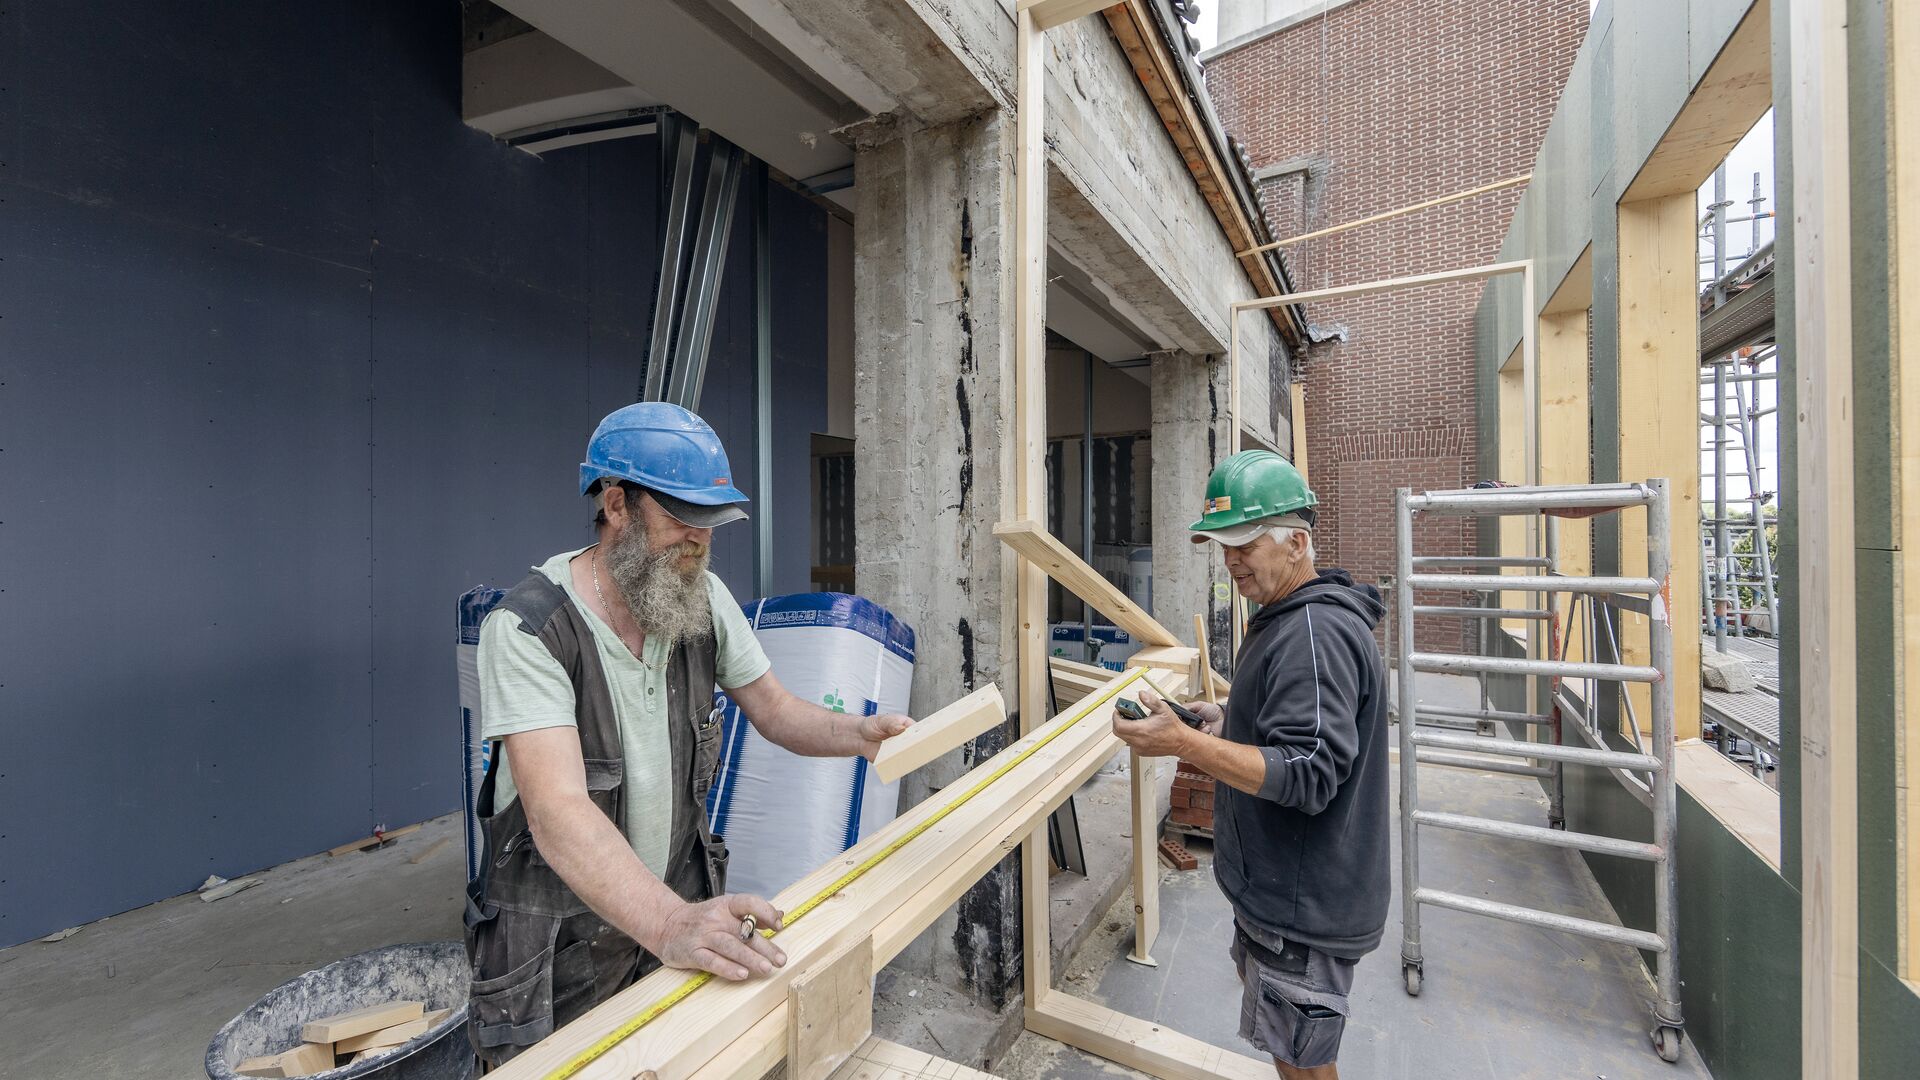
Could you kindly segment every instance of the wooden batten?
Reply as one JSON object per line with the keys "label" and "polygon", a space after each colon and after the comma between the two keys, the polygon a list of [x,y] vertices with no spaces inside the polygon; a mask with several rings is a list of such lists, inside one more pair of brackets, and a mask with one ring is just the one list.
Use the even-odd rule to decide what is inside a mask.
{"label": "wooden batten", "polygon": [[1031,519],[997,523],[993,533],[1045,577],[1050,577],[1135,638],[1151,646],[1180,646],[1176,638],[1102,575]]}
{"label": "wooden batten", "polygon": [[891,783],[1006,720],[1006,712],[998,686],[990,683],[972,694],[916,722],[904,732],[882,742],[872,765],[882,782]]}

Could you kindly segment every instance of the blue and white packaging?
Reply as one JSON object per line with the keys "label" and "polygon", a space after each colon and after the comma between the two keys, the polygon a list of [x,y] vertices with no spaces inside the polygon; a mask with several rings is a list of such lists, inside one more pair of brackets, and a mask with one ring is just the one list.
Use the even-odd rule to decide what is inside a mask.
{"label": "blue and white packaging", "polygon": [[1142,648],[1143,644],[1118,627],[1095,624],[1091,628],[1095,649],[1093,659],[1089,660],[1085,642],[1084,629],[1080,622],[1050,624],[1049,630],[1049,654],[1078,662],[1093,663],[1113,671],[1124,670],[1126,659]]}
{"label": "blue and white packaging", "polygon": [[[707,801],[709,824],[730,849],[727,890],[770,897],[895,818],[898,810],[898,784],[881,783],[865,758],[808,758],[794,755],[763,738],[723,693],[716,698],[725,711],[723,747],[718,775]],[[782,686],[802,699],[854,715],[907,712],[911,689],[916,635],[910,626],[870,600],[837,592],[776,596],[741,605]]]}

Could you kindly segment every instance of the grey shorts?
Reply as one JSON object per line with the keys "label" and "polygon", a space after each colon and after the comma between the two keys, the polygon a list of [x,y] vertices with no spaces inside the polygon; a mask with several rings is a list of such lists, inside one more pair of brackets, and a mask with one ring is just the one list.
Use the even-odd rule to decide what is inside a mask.
{"label": "grey shorts", "polygon": [[1280,1061],[1296,1068],[1311,1068],[1335,1062],[1343,1034],[1356,961],[1333,957],[1303,945],[1291,944],[1279,955],[1249,940],[1237,927],[1230,953],[1244,986],[1239,1036]]}

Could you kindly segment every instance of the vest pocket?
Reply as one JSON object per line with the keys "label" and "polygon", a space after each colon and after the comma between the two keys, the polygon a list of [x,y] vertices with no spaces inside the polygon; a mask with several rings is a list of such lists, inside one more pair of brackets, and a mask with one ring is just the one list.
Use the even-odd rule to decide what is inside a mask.
{"label": "vest pocket", "polygon": [[612,820],[618,823],[622,821],[620,811],[623,792],[624,762],[620,759],[590,759],[584,759],[586,787],[590,800]]}
{"label": "vest pocket", "polygon": [[716,777],[724,727],[721,721],[723,711],[715,706],[706,714],[704,720],[695,724],[691,782],[693,800],[697,808],[704,810],[706,797]]}
{"label": "vest pocket", "polygon": [[554,1032],[554,942],[560,919],[505,910],[471,930],[469,935],[474,977],[470,987],[470,1034],[476,1053],[490,1064],[500,1064]]}

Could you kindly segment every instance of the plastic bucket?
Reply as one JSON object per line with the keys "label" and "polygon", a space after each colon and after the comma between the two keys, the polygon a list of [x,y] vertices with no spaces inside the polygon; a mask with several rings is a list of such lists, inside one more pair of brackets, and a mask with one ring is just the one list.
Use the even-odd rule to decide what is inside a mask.
{"label": "plastic bucket", "polygon": [[463,945],[455,941],[386,946],[358,954],[299,976],[273,990],[219,1029],[208,1048],[204,1067],[210,1080],[247,1080],[233,1068],[249,1058],[288,1050],[299,1043],[302,1025],[310,1020],[398,1000],[421,1001],[428,1012],[449,1008],[455,1010],[429,1030],[402,1045],[362,1061],[314,1074],[336,1080],[468,1080],[475,1075],[475,1058],[465,1031],[470,974]]}

